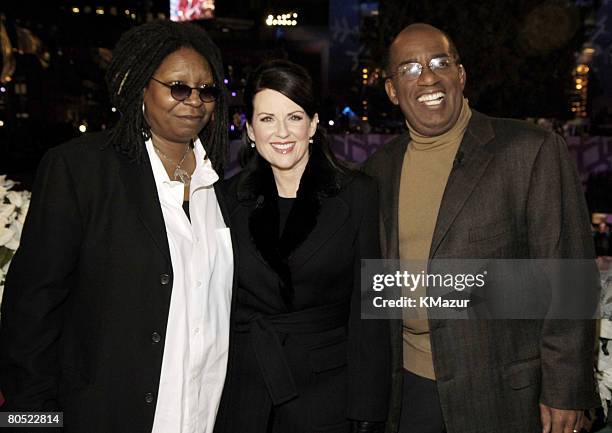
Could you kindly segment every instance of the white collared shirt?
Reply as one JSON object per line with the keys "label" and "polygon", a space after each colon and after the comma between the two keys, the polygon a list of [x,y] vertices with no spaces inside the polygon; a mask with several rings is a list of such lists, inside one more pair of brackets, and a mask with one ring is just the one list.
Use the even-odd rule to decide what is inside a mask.
{"label": "white collared shirt", "polygon": [[229,342],[229,327],[233,270],[233,257],[230,233],[224,222],[213,186],[218,179],[199,139],[194,144],[196,167],[191,179],[189,208],[191,223],[183,210],[184,184],[170,179],[150,140],[145,143],[151,163],[166,229],[173,271],[173,283],[156,409],[152,433],[212,433],[226,373]]}

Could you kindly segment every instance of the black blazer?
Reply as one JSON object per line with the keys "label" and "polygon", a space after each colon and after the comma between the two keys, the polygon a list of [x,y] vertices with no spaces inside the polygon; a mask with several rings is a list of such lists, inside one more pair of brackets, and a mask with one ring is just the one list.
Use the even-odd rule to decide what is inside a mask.
{"label": "black blazer", "polygon": [[215,432],[265,433],[271,410],[274,414],[272,432],[311,433],[315,431],[349,432],[348,418],[359,420],[385,421],[388,404],[389,364],[388,322],[360,319],[360,258],[379,258],[377,204],[378,198],[374,182],[361,173],[352,173],[338,179],[322,155],[313,151],[301,181],[298,193],[280,239],[276,186],[268,164],[259,160],[260,167],[248,169],[222,184],[230,216],[230,228],[235,231],[238,279],[228,374]]}
{"label": "black blazer", "polygon": [[[593,258],[593,245],[582,187],[564,141],[558,135],[521,121],[493,118],[473,111],[442,198],[430,251],[429,258],[500,259]],[[598,406],[594,385],[593,366],[595,320],[434,320],[430,320],[433,360],[442,411],[448,432],[540,432],[539,402],[560,409],[578,409]],[[365,171],[377,180],[381,194],[381,232],[383,255],[391,260],[399,257],[398,228],[398,200],[403,158],[410,140],[407,133],[386,145],[366,162]],[[393,377],[392,408],[387,426],[389,432],[397,432],[402,391],[402,323],[398,321],[392,328]],[[575,287],[578,297],[597,301],[599,295],[594,287]]]}
{"label": "black blazer", "polygon": [[137,165],[106,145],[107,134],[98,133],[81,137],[47,152],[39,167],[33,190],[32,200],[19,248],[14,258],[7,278],[1,314],[1,354],[0,387],[6,399],[4,410],[64,410],[64,431],[77,433],[150,432],[153,423],[173,280],[173,274],[165,226],[149,160]]}

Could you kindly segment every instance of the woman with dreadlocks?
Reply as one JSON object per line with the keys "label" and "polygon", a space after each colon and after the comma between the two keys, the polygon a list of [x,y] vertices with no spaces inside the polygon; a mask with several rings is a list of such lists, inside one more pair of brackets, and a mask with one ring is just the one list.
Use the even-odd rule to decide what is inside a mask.
{"label": "woman with dreadlocks", "polygon": [[106,76],[112,102],[122,116],[111,132],[86,135],[49,151],[40,164],[22,242],[11,265],[2,306],[0,387],[6,398],[6,411],[64,411],[64,432],[92,433],[127,432],[212,432],[226,371],[233,267],[231,240],[215,182],[222,176],[227,140],[226,100],[222,91],[223,71],[219,50],[199,26],[161,21],[144,24],[127,32],[119,41]]}

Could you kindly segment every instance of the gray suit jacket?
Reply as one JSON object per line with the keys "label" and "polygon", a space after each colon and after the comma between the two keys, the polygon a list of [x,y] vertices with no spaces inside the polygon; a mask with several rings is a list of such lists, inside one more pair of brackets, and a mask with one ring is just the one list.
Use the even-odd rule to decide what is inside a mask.
{"label": "gray suit jacket", "polygon": [[[443,195],[430,251],[430,258],[492,258],[505,259],[538,258],[594,258],[587,210],[581,185],[563,139],[557,135],[522,121],[492,118],[474,111]],[[430,320],[432,350],[441,406],[448,433],[540,432],[539,402],[556,408],[574,409],[598,406],[593,375],[594,320]],[[367,161],[365,171],[378,181],[380,194],[381,240],[383,256],[392,259],[399,258],[398,229],[398,198],[403,156],[409,143],[408,133],[387,144]],[[402,392],[402,346],[401,323],[395,320],[392,324],[393,370],[392,402],[387,431],[397,432]]]}

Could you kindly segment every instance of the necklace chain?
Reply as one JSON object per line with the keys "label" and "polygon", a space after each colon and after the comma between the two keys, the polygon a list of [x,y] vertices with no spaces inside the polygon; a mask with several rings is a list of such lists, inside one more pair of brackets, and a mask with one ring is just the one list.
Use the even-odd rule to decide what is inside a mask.
{"label": "necklace chain", "polygon": [[191,148],[189,142],[186,146],[185,151],[181,159],[178,163],[173,159],[168,156],[160,149],[154,144],[153,145],[155,150],[158,155],[172,164],[176,166],[173,174],[174,180],[178,180],[187,186],[189,186],[191,177],[189,173],[184,169],[183,170],[182,166]]}

